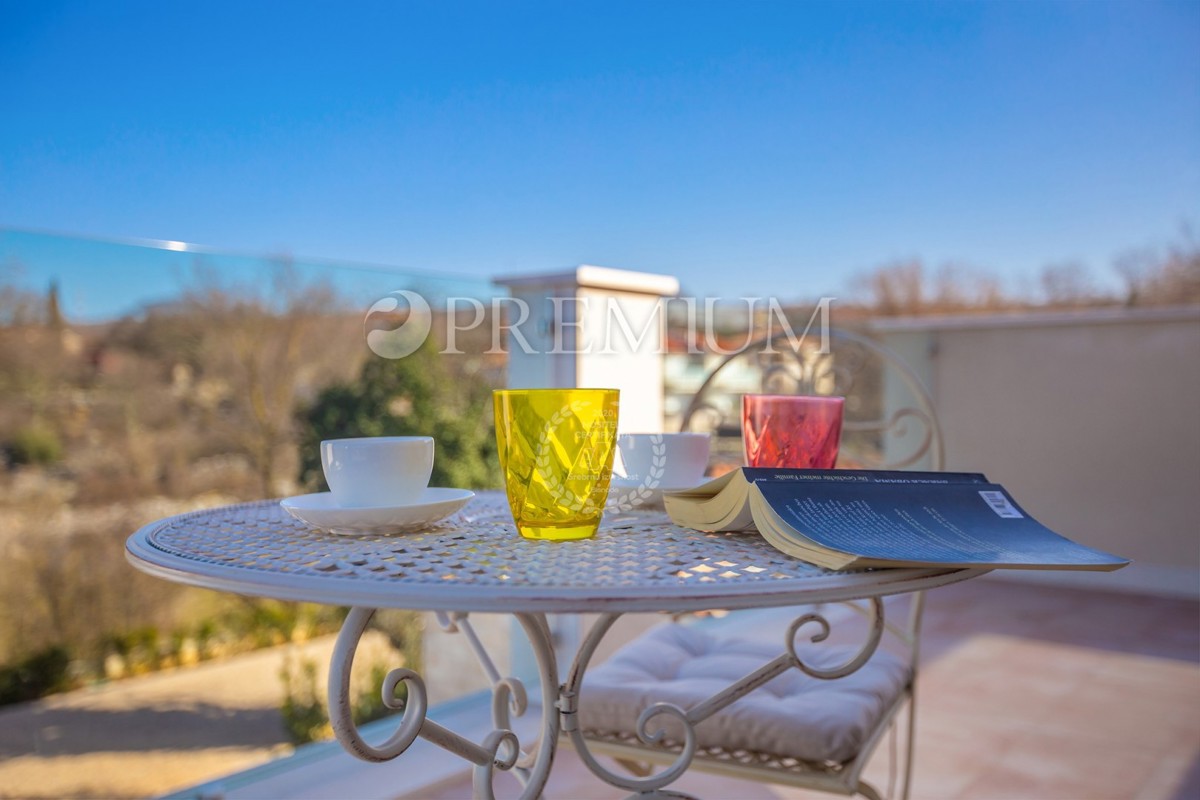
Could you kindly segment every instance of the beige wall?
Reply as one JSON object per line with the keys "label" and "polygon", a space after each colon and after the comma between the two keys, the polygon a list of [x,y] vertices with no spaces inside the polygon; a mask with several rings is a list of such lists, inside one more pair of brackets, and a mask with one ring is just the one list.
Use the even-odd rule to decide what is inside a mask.
{"label": "beige wall", "polygon": [[948,470],[980,471],[1007,487],[1030,513],[1051,528],[1084,543],[1132,558],[1135,564],[1117,573],[1086,575],[1060,573],[1019,576],[1188,595],[1200,594],[1200,308],[951,320],[919,320],[882,323],[876,329],[928,379],[945,436]]}

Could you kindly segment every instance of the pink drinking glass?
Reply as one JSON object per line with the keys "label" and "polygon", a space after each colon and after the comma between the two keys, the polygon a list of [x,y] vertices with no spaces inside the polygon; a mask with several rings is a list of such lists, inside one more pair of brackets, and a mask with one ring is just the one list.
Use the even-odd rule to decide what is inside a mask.
{"label": "pink drinking glass", "polygon": [[827,397],[747,394],[742,397],[742,431],[747,466],[767,467],[832,469],[837,459],[843,419],[844,397]]}

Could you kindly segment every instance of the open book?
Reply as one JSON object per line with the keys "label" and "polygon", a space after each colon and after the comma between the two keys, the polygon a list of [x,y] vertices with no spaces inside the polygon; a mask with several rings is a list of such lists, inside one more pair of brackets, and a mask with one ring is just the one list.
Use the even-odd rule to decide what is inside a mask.
{"label": "open book", "polygon": [[1073,542],[1041,525],[1019,507],[1005,489],[976,473],[741,468],[693,489],[664,495],[665,508],[675,524],[706,531],[756,531],[780,551],[828,569],[929,566],[1040,569],[1113,570],[1130,563],[1125,559]]}

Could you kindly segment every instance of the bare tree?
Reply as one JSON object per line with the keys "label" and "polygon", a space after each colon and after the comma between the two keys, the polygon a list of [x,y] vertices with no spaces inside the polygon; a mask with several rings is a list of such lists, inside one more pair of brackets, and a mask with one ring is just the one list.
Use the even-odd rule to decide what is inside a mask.
{"label": "bare tree", "polygon": [[943,265],[935,273],[933,287],[927,306],[929,310],[937,312],[950,312],[966,310],[994,310],[1010,306],[1011,301],[1004,291],[998,278],[988,272],[960,263],[951,262]]}
{"label": "bare tree", "polygon": [[917,260],[913,260],[885,265],[862,276],[858,280],[859,287],[867,296],[867,300],[877,313],[887,316],[919,313],[925,305],[924,270],[922,263]]}
{"label": "bare tree", "polygon": [[1076,260],[1046,265],[1038,276],[1043,300],[1047,305],[1065,307],[1093,304],[1100,298],[1093,277],[1085,265]]}
{"label": "bare tree", "polygon": [[41,314],[45,307],[44,301],[39,295],[20,286],[20,280],[23,270],[21,263],[10,258],[0,265],[0,326],[20,326],[41,322]]}
{"label": "bare tree", "polygon": [[294,468],[280,469],[279,460],[294,441],[294,411],[298,397],[312,394],[325,382],[354,374],[366,351],[355,335],[358,320],[345,312],[333,288],[327,283],[302,281],[290,263],[282,259],[274,265],[269,288],[229,287],[208,274],[184,298],[187,312],[204,318],[199,358],[204,378],[223,384],[226,400],[216,422],[236,441],[255,468],[263,495],[274,495],[280,475],[294,473]]}
{"label": "bare tree", "polygon": [[[58,308],[56,287],[46,296],[21,288],[13,278],[20,270],[10,264],[0,267],[0,398],[7,407],[0,411],[0,426],[6,427],[30,421],[39,422],[55,392],[75,376],[75,365],[64,357],[69,332],[65,331]],[[56,324],[46,324],[51,317]]]}
{"label": "bare tree", "polygon": [[1126,294],[1125,301],[1127,305],[1160,305],[1194,303],[1200,302],[1200,246],[1190,228],[1185,227],[1180,241],[1168,247],[1165,254],[1160,254],[1153,250],[1145,248],[1124,253],[1115,262],[1115,269],[1125,282]]}
{"label": "bare tree", "polygon": [[929,314],[984,309],[997,309],[1011,306],[1012,302],[1004,292],[998,279],[989,273],[958,263],[946,263],[931,274],[920,260],[912,260],[885,265],[860,276],[857,281],[858,288],[875,314],[886,316]]}

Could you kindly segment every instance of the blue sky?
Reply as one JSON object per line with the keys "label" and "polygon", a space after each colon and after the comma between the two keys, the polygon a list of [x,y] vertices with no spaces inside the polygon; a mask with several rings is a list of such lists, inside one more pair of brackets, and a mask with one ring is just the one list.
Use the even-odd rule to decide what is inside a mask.
{"label": "blue sky", "polygon": [[1120,252],[1179,241],[1183,225],[1200,226],[1200,2],[772,3],[768,2],[326,3],[0,2],[0,225],[99,236],[180,240],[246,253],[289,253],[488,277],[589,263],[676,274],[697,295],[806,297],[847,293],[854,275],[897,259],[956,262],[1003,276],[1018,290],[1048,264],[1079,260],[1105,280]]}

